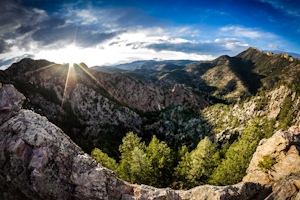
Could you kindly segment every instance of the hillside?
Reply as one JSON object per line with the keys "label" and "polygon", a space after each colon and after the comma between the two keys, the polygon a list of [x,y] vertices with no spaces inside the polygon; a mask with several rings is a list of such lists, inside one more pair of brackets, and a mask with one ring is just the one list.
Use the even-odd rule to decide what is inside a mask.
{"label": "hillside", "polygon": [[[43,60],[24,59],[21,62],[14,64],[6,70],[0,73],[2,83],[13,83],[27,98],[23,106],[45,116],[52,122],[56,124],[60,127],[89,154],[94,146],[104,149],[110,155],[118,158],[119,154],[117,150],[122,138],[126,132],[131,131],[139,134],[144,128],[145,124],[149,125],[154,120],[146,116],[154,116],[163,109],[171,105],[179,105],[186,109],[196,112],[210,104],[207,101],[185,86],[175,84],[172,90],[165,89],[137,78],[121,73],[108,73],[96,70],[90,69],[82,63],[71,68],[67,65],[60,65]],[[154,133],[150,133],[145,139],[150,140]]]}
{"label": "hillside", "polygon": [[208,98],[213,102],[225,102],[229,103],[234,102],[240,102],[257,93],[262,86],[263,90],[272,88],[274,84],[280,80],[290,84],[294,84],[298,89],[300,60],[292,57],[284,53],[279,54],[275,54],[268,52],[264,52],[255,48],[250,47],[250,48],[234,57],[222,56],[210,62],[191,64],[183,68],[169,68],[166,70],[161,70],[156,63],[151,62],[142,64],[141,66],[146,65],[132,71],[123,72],[132,76],[144,79],[161,87],[171,88],[176,84],[183,84],[189,87],[193,90],[200,93]]}
{"label": "hillside", "polygon": [[[252,156],[261,139],[270,137],[277,131],[295,125],[300,126],[298,72],[299,60],[283,54],[277,55],[251,48],[234,57],[222,56],[210,62],[193,64],[186,67],[170,63],[154,65],[149,62],[143,67],[132,71],[106,72],[89,68],[83,63],[72,66],[61,65],[44,60],[25,59],[0,72],[0,81],[5,84],[12,84],[25,95],[24,108],[40,114],[59,127],[79,146],[104,166],[117,172],[119,178],[131,182],[159,187],[186,188],[186,189],[205,184],[222,185],[239,183],[245,175]],[[143,170],[141,171],[137,163],[143,163]],[[233,173],[229,177],[226,173]],[[127,164],[135,161],[135,164]]]}
{"label": "hillside", "polygon": [[160,67],[160,66],[165,64],[170,65],[175,65],[179,66],[186,67],[192,64],[197,63],[198,63],[198,61],[186,60],[165,60],[161,61],[149,60],[143,60],[139,61],[135,61],[130,63],[126,63],[117,65],[107,66],[93,66],[92,68],[104,71],[111,71],[111,69],[110,68],[118,70],[129,70],[131,71],[137,69],[148,69],[153,68],[155,69]]}
{"label": "hillside", "polygon": [[[116,173],[104,167],[82,151],[63,131],[50,122],[46,118],[28,110],[21,109],[25,97],[11,85],[4,85],[0,90],[0,161],[0,196],[2,200],[19,199],[33,200],[46,199],[95,199],[128,200],[137,199],[141,200],[148,199],[213,199],[217,200],[234,199],[242,199],[246,200],[255,199],[259,200],[284,199],[295,199],[299,194],[299,184],[300,177],[299,172],[300,154],[299,150],[300,140],[299,136],[300,130],[298,126],[291,127],[286,131],[279,130],[271,138],[261,140],[255,152],[243,181],[237,184],[219,187],[210,185],[199,186],[189,190],[175,190],[168,188],[160,189],[145,185],[131,184],[116,177]],[[130,163],[134,165],[134,158]]]}

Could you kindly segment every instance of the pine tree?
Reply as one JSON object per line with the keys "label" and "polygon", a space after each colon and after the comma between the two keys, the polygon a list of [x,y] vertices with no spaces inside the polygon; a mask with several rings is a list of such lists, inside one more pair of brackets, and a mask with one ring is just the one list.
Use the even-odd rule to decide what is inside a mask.
{"label": "pine tree", "polygon": [[146,154],[143,150],[137,147],[136,146],[132,152],[131,169],[130,167],[131,173],[131,180],[133,183],[144,184],[150,184],[149,178],[153,172],[151,165],[151,163]]}
{"label": "pine tree", "polygon": [[146,149],[146,152],[149,159],[150,160],[153,171],[152,175],[150,178],[150,185],[154,185],[157,187],[161,187],[166,186],[172,181],[171,179],[172,173],[171,164],[172,166],[171,150],[164,142],[160,142],[156,137],[155,134],[149,145]]}
{"label": "pine tree", "polygon": [[188,180],[187,179],[188,171],[190,170],[191,156],[191,155],[188,151],[187,147],[185,146],[183,146],[179,152],[179,155],[180,159],[176,168],[175,169],[174,176],[175,176],[177,180],[180,185],[180,188],[189,188]]}
{"label": "pine tree", "polygon": [[142,139],[132,132],[128,132],[124,138],[122,139],[122,143],[119,147],[119,150],[121,154],[120,159],[121,157],[120,166],[118,170],[119,172],[119,177],[124,180],[132,182],[133,181],[132,176],[131,170],[132,154],[132,153],[136,146],[137,147],[142,150],[146,149],[145,148],[145,144],[140,142],[141,140]]}
{"label": "pine tree", "polygon": [[110,158],[107,154],[102,152],[100,149],[96,148],[94,149],[93,149],[91,153],[91,157],[93,158],[99,163],[103,166],[107,168],[116,172],[117,172],[117,170],[119,166],[116,162],[116,160],[112,158]]}
{"label": "pine tree", "polygon": [[196,185],[205,184],[212,173],[214,169],[218,164],[220,157],[218,150],[215,144],[211,142],[208,138],[209,137],[205,137],[204,139],[200,141],[195,150],[191,152],[191,158],[190,169],[187,174],[187,178],[188,180]]}

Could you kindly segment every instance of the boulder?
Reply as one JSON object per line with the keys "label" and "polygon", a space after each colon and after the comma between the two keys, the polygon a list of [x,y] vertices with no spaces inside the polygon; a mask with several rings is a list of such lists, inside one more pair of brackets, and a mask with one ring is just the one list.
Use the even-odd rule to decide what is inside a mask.
{"label": "boulder", "polygon": [[20,109],[24,100],[25,100],[25,96],[17,91],[14,87],[14,86],[9,84],[2,87],[2,83],[1,85],[0,90],[0,100],[1,98],[0,105],[0,124],[1,124],[16,114]]}
{"label": "boulder", "polygon": [[300,198],[300,191],[299,193],[300,187],[300,174],[299,172],[297,173],[293,173],[283,178],[279,181],[274,184],[272,190],[274,191],[264,200],[283,199],[294,199],[299,200]]}
{"label": "boulder", "polygon": [[144,185],[139,185],[141,186],[136,185],[134,189],[134,195],[126,195],[122,200],[167,200],[205,200],[238,200],[242,199],[244,200],[263,199],[268,196],[271,191],[271,187],[265,187],[259,184],[255,183],[245,183],[241,182],[241,183],[235,185],[223,186],[217,186],[205,185],[196,187],[187,191],[181,190],[173,190],[169,188],[163,189],[158,189],[150,186]]}
{"label": "boulder", "polygon": [[[272,185],[276,182],[283,178],[292,173],[300,172],[300,128],[296,126],[292,126],[288,131],[279,130],[270,138],[268,140],[264,139],[260,142],[247,170],[247,175],[243,178],[243,182],[250,182],[259,183],[263,185]],[[267,162],[271,163],[268,167],[260,166],[263,162]]]}

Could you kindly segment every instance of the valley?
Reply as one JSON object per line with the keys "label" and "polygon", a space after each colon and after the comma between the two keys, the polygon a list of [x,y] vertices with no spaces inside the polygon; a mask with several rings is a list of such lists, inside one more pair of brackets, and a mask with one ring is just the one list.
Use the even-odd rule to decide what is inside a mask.
{"label": "valley", "polygon": [[212,61],[202,62],[178,61],[142,61],[110,67],[109,66],[88,68],[83,62],[70,67],[67,63],[62,65],[44,60],[25,59],[0,72],[0,82],[5,86],[11,84],[26,97],[22,108],[45,117],[65,133],[86,153],[90,155],[105,167],[114,170],[118,177],[131,183],[144,184],[162,188],[169,187],[176,189],[190,189],[200,185],[231,185],[239,183],[247,175],[246,171],[258,146],[262,145],[260,141],[270,138],[277,132],[286,131],[293,126],[300,126],[300,60],[284,53],[274,54],[251,47],[233,57],[222,56]]}

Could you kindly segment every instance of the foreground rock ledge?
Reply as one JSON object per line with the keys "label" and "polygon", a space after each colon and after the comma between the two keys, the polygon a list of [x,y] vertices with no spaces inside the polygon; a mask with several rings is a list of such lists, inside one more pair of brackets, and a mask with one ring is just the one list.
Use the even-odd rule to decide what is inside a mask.
{"label": "foreground rock ledge", "polygon": [[[164,189],[159,189],[144,185],[131,185],[117,178],[114,172],[103,167],[85,153],[60,129],[43,117],[31,111],[25,110],[20,110],[24,96],[14,89],[13,85],[5,85],[0,90],[0,170],[0,199],[8,200],[9,199],[37,199],[83,199],[130,200],[137,199],[141,200],[154,199],[167,199],[165,200],[177,199],[264,199],[271,193],[271,189],[269,185],[264,186],[260,183],[244,182],[230,186],[219,187],[206,185],[197,187],[187,191]],[[284,189],[297,182],[299,175],[288,175],[274,184],[274,191],[268,199],[279,196],[283,193]],[[287,198],[298,193],[298,187],[293,187]]]}

